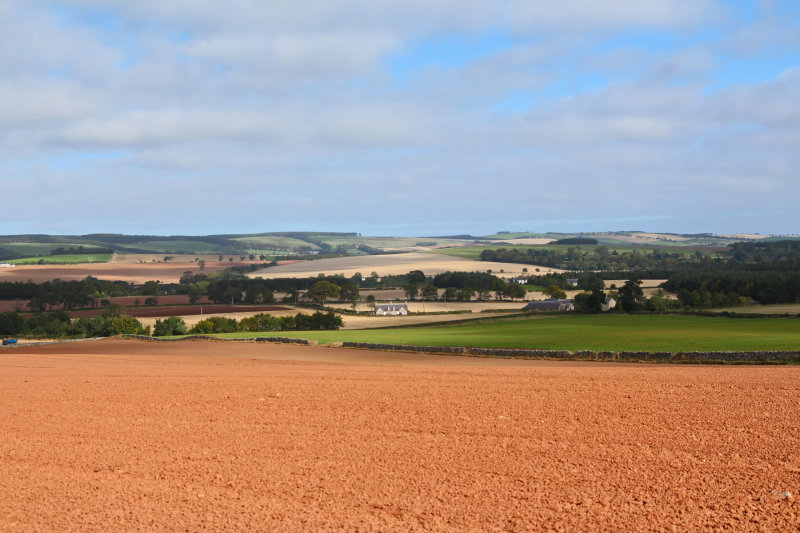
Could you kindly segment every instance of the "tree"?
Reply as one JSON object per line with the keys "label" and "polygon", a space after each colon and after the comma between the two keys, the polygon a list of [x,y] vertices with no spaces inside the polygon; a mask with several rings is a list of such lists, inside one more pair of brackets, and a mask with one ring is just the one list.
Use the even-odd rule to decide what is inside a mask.
{"label": "tree", "polygon": [[456,300],[458,291],[458,289],[454,287],[447,287],[444,292],[443,297],[445,301],[452,301]]}
{"label": "tree", "polygon": [[196,304],[199,299],[201,295],[200,289],[194,284],[190,284],[188,288],[187,293],[189,300],[189,304]]}
{"label": "tree", "polygon": [[338,286],[328,281],[323,280],[315,283],[307,292],[307,296],[317,303],[324,305],[326,300],[328,297],[335,298],[339,295],[341,288]]}
{"label": "tree", "polygon": [[622,288],[619,289],[620,304],[624,312],[632,312],[638,310],[642,307],[644,296],[641,286],[641,280],[634,278],[625,282]]}
{"label": "tree", "polygon": [[566,294],[558,285],[553,284],[544,289],[543,293],[553,298],[564,299],[568,296]]}
{"label": "tree", "polygon": [[125,315],[127,316],[118,316],[113,319],[109,327],[109,331],[111,335],[132,334],[140,334],[144,332],[144,328],[140,322],[133,317]]}
{"label": "tree", "polygon": [[424,286],[421,293],[422,297],[426,299],[434,299],[438,298],[438,289],[433,285],[429,284]]}
{"label": "tree", "polygon": [[424,273],[420,270],[414,270],[409,272],[406,276],[407,281],[410,283],[419,285],[425,283],[426,277]]}
{"label": "tree", "polygon": [[360,299],[360,294],[359,287],[352,283],[349,283],[342,285],[341,290],[339,296],[340,299],[350,302],[353,310],[356,311],[358,303]]}
{"label": "tree", "polygon": [[468,288],[464,288],[459,290],[457,294],[457,299],[460,301],[470,301],[474,296],[476,292],[472,289]]}
{"label": "tree", "polygon": [[511,298],[513,300],[516,298],[522,298],[526,295],[526,291],[520,284],[512,282],[507,284],[502,290],[503,296]]}
{"label": "tree", "polygon": [[148,281],[144,283],[141,290],[141,294],[146,295],[152,295],[154,296],[160,294],[160,281],[156,280],[157,281]]}
{"label": "tree", "polygon": [[414,299],[418,294],[419,290],[417,285],[413,283],[409,283],[404,286],[403,289],[407,298],[410,299]]}
{"label": "tree", "polygon": [[605,293],[602,291],[594,291],[590,292],[583,292],[576,295],[574,299],[574,304],[576,312],[583,313],[600,313],[602,310],[602,306],[605,301],[606,297]]}

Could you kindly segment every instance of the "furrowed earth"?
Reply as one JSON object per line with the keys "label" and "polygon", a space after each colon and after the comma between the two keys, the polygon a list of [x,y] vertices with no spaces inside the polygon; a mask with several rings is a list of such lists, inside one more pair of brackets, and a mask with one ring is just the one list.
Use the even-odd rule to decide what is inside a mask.
{"label": "furrowed earth", "polygon": [[111,339],[0,350],[0,531],[214,530],[481,531],[696,531],[700,530],[795,531],[800,527],[800,433],[796,431],[800,410],[800,367],[687,366],[526,361],[375,352],[337,348],[198,341],[162,343]]}

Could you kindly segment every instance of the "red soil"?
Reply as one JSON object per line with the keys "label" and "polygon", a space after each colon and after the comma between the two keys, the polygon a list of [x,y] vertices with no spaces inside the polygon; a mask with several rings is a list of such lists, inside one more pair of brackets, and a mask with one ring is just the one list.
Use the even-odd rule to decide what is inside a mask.
{"label": "red soil", "polygon": [[700,530],[795,531],[800,527],[800,431],[800,367],[671,366],[536,362],[382,353],[330,348],[212,342],[158,343],[110,340],[0,350],[0,531],[212,530],[483,531],[696,531]]}

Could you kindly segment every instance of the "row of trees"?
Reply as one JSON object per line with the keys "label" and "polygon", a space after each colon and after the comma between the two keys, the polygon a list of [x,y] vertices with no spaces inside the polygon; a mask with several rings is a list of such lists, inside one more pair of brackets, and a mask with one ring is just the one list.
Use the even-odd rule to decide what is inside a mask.
{"label": "row of trees", "polygon": [[164,320],[157,320],[153,329],[153,336],[163,336],[182,335],[187,333],[194,334],[230,333],[241,331],[248,332],[294,331],[329,330],[338,330],[343,324],[341,317],[331,312],[316,312],[310,315],[301,313],[291,316],[277,317],[264,313],[243,318],[240,322],[232,318],[213,316],[200,321],[188,330],[184,321],[178,317],[170,317]]}
{"label": "row of trees", "polygon": [[703,265],[710,266],[722,263],[722,259],[697,251],[690,253],[681,251],[671,252],[659,248],[651,251],[629,250],[623,251],[611,250],[605,246],[582,248],[578,246],[551,246],[530,248],[525,250],[500,248],[483,250],[479,256],[481,261],[504,262],[537,265],[575,271],[584,271],[588,270],[617,272],[635,270],[679,270]]}
{"label": "row of trees", "polygon": [[145,327],[135,318],[128,316],[105,312],[95,317],[71,320],[68,312],[61,310],[57,311],[35,313],[29,319],[17,312],[0,313],[0,336],[25,336],[37,338],[79,338],[104,337],[122,334],[150,334],[150,327]]}

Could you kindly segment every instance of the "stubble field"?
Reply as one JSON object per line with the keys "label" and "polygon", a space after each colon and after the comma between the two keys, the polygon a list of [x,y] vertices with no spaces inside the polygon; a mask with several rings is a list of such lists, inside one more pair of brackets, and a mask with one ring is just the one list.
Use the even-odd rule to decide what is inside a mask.
{"label": "stubble field", "polygon": [[534,267],[530,265],[478,261],[458,257],[429,253],[411,252],[407,253],[380,255],[368,255],[322,259],[271,267],[251,273],[249,277],[280,278],[313,277],[322,274],[330,275],[339,274],[350,277],[357,273],[367,277],[374,271],[380,276],[405,274],[413,270],[420,270],[429,276],[449,271],[485,272],[489,270],[503,277],[521,276],[524,268],[532,272],[536,268],[540,269],[539,273],[560,272],[560,270],[544,267]]}
{"label": "stubble field", "polygon": [[118,263],[67,264],[63,265],[22,265],[11,268],[0,268],[0,281],[30,281],[41,283],[55,279],[60,279],[64,281],[82,280],[89,276],[104,280],[114,281],[119,280],[137,284],[141,284],[151,280],[157,280],[163,283],[177,283],[185,271],[192,271],[196,273],[207,273],[236,266],[247,266],[252,262],[230,262],[226,261],[206,262],[204,270],[201,270],[197,263],[193,262],[175,263],[171,262],[134,264]]}
{"label": "stubble field", "polygon": [[740,531],[790,531],[799,528],[800,436],[797,431],[800,367],[668,366],[538,362],[384,353],[328,348],[209,342],[159,343],[109,340],[0,351],[0,435],[0,531],[202,530],[361,531],[533,531],[691,531],[730,529]]}

